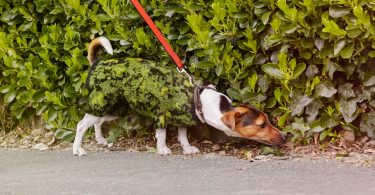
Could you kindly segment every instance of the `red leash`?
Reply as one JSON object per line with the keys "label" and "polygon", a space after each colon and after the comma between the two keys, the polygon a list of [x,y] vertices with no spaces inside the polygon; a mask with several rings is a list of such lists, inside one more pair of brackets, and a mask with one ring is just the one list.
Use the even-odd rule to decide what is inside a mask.
{"label": "red leash", "polygon": [[179,57],[173,50],[163,35],[159,30],[155,24],[147,13],[142,6],[138,1],[139,0],[131,0],[132,3],[135,7],[144,20],[148,25],[150,27],[154,34],[162,45],[169,55],[173,60],[179,69],[179,71],[182,71],[184,67],[184,66],[180,58]]}

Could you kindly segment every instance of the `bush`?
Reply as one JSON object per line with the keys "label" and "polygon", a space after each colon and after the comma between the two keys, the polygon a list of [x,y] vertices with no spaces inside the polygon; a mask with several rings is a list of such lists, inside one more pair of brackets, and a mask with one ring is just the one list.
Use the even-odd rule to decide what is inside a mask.
{"label": "bush", "polygon": [[[374,43],[375,35],[374,24],[375,4],[367,0],[359,1],[297,0],[262,0],[258,1],[246,0],[215,0],[205,1],[181,0],[159,1],[140,1],[177,52],[183,58],[189,70],[197,77],[215,83],[224,92],[237,101],[254,105],[268,112],[276,121],[281,128],[294,135],[294,139],[307,138],[314,132],[319,132],[321,140],[335,131],[343,129],[366,132],[371,137],[375,137],[375,88]],[[15,119],[23,120],[35,115],[42,116],[48,128],[53,129],[60,138],[72,139],[77,121],[81,118],[87,93],[84,86],[88,68],[88,63],[85,57],[87,45],[94,36],[105,35],[113,42],[116,55],[138,57],[156,60],[175,69],[174,65],[130,3],[126,1],[108,0],[89,1],[65,0],[8,1],[4,0],[0,2],[1,18],[0,33],[1,79],[1,100],[10,110]]]}

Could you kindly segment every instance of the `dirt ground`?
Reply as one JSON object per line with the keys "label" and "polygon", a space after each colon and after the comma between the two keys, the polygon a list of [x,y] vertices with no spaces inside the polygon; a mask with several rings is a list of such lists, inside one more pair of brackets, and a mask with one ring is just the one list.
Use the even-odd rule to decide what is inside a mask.
{"label": "dirt ground", "polygon": [[[365,137],[358,138],[349,142],[348,140],[339,140],[334,143],[326,143],[311,144],[303,146],[294,144],[290,142],[286,143],[282,148],[272,148],[257,143],[253,141],[230,139],[222,135],[211,140],[190,138],[192,144],[200,149],[201,154],[205,154],[214,153],[225,156],[233,156],[237,158],[251,161],[264,160],[286,160],[298,158],[328,159],[332,159],[357,166],[368,166],[375,167],[375,141]],[[42,129],[35,129],[28,131],[19,129],[6,134],[0,134],[0,148],[13,148],[43,150],[71,150],[73,144],[69,142],[62,142],[56,139],[53,133]],[[89,152],[92,151],[143,151],[152,153],[156,153],[156,140],[153,136],[139,138],[135,137],[131,138],[122,137],[117,141],[106,146],[96,144],[92,136],[83,140],[83,148]],[[182,155],[182,150],[178,143],[176,135],[173,134],[168,136],[167,143],[174,155]]]}

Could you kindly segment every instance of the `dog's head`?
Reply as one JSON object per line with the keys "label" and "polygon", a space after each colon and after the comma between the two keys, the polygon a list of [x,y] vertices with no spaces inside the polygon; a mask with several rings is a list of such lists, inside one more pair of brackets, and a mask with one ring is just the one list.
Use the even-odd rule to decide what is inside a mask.
{"label": "dog's head", "polygon": [[244,138],[246,138],[274,146],[282,145],[285,141],[285,137],[280,130],[275,127],[270,123],[266,114],[259,110],[249,106],[245,105],[241,105],[226,112],[221,119],[226,126],[239,134]]}

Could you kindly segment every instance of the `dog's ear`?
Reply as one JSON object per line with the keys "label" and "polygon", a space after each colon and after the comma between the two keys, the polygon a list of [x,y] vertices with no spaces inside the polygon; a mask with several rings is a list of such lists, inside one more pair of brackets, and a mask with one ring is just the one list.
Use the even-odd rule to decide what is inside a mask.
{"label": "dog's ear", "polygon": [[222,116],[221,120],[226,126],[232,130],[236,129],[235,128],[237,119],[241,116],[241,113],[237,111],[230,111],[226,113],[225,113],[223,117]]}

